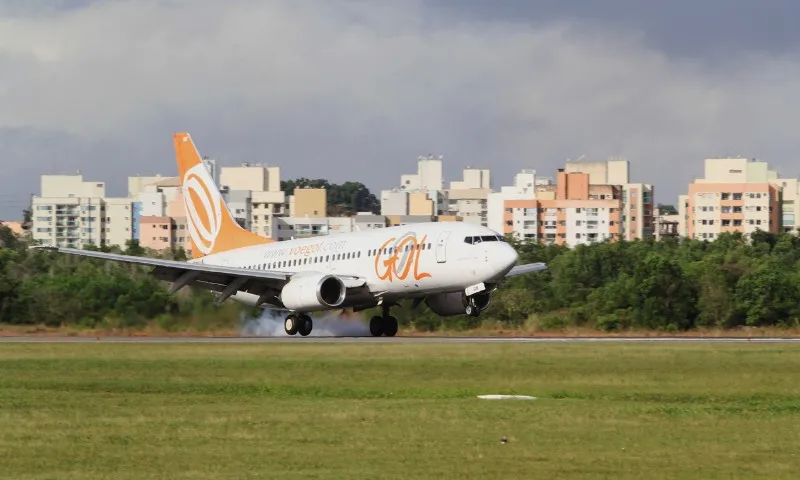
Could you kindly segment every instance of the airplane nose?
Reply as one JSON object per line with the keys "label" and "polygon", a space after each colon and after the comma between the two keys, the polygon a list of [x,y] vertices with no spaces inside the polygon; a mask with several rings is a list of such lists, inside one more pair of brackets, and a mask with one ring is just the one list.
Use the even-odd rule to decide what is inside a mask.
{"label": "airplane nose", "polygon": [[493,276],[498,279],[502,277],[515,266],[518,260],[518,252],[510,245],[506,244],[497,250],[496,262],[493,266]]}
{"label": "airplane nose", "polygon": [[505,246],[506,248],[504,254],[504,263],[507,267],[511,267],[515,266],[518,260],[519,256],[516,250],[510,245],[506,244]]}

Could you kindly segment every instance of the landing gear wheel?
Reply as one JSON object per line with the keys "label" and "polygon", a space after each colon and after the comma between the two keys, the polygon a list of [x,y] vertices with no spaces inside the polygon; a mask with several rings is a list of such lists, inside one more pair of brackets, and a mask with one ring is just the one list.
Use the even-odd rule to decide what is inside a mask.
{"label": "landing gear wheel", "polygon": [[475,307],[471,305],[467,305],[465,311],[466,315],[471,316],[475,316]]}
{"label": "landing gear wheel", "polygon": [[308,336],[311,332],[313,328],[313,322],[309,315],[300,315],[298,323],[298,333],[302,336]]}
{"label": "landing gear wheel", "polygon": [[295,335],[298,330],[298,317],[295,315],[288,315],[285,320],[284,324],[285,332],[289,335]]}
{"label": "landing gear wheel", "polygon": [[398,330],[398,323],[396,317],[390,316],[383,319],[383,334],[388,337],[392,337],[395,336]]}
{"label": "landing gear wheel", "polygon": [[371,335],[375,337],[381,336],[383,332],[383,318],[379,316],[375,316],[370,320],[370,324],[369,326]]}

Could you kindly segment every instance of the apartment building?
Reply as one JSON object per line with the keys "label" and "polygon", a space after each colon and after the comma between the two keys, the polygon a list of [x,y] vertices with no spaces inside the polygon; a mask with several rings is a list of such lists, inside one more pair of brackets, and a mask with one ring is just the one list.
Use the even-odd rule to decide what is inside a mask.
{"label": "apartment building", "polygon": [[272,235],[274,228],[274,218],[290,216],[289,200],[281,189],[280,167],[267,165],[259,163],[243,163],[237,166],[225,166],[220,169],[220,189],[225,191],[226,200],[230,201],[229,206],[238,222],[255,233],[268,237]]}
{"label": "apartment building", "polygon": [[[507,226],[505,218],[506,202],[518,200],[522,201],[533,200],[537,199],[536,184],[536,171],[532,169],[525,169],[515,175],[513,185],[509,186],[502,186],[500,192],[492,192],[487,195],[487,227],[497,232],[505,232]],[[516,234],[521,238],[536,238],[537,228],[535,221],[532,225],[530,219],[513,224],[517,229]],[[535,212],[528,211],[528,216],[536,216]],[[555,198],[555,192],[552,197]]]}
{"label": "apartment building", "polygon": [[515,185],[489,195],[489,227],[506,235],[512,235],[519,239],[539,240],[543,242],[572,247],[581,244],[623,239],[623,214],[625,207],[622,197],[623,189],[622,185],[592,185],[591,173],[577,172],[569,173],[559,168],[555,184],[549,180],[537,180],[534,170],[524,170],[515,177]]}
{"label": "apartment building", "polygon": [[487,201],[490,193],[492,193],[490,179],[490,170],[467,167],[463,172],[463,180],[450,182],[450,188],[445,192],[446,206],[446,214],[459,217],[465,222],[488,227],[487,211],[488,205]]}
{"label": "apartment building", "polygon": [[[650,184],[630,182],[630,163],[627,159],[615,158],[602,161],[568,160],[564,169],[566,173],[585,173],[589,175],[591,185],[612,185],[621,187],[621,199],[623,203],[622,222],[620,234],[622,239],[630,241],[635,239],[652,237],[654,233],[654,187]],[[602,199],[601,196],[593,199]]]}
{"label": "apartment building", "polygon": [[140,218],[139,227],[139,245],[143,248],[147,248],[159,251],[170,250],[176,247],[175,236],[176,227],[174,218],[168,216],[144,216]]}
{"label": "apartment building", "polygon": [[659,240],[670,237],[675,238],[682,236],[679,228],[680,222],[680,215],[677,213],[668,213],[660,211],[657,207],[654,211],[654,233],[656,240]]}
{"label": "apartment building", "polygon": [[401,175],[401,185],[393,189],[382,191],[380,195],[381,205],[381,214],[386,215],[429,215],[434,216],[442,213],[446,209],[442,163],[442,156],[429,155],[417,157],[417,173]]}
{"label": "apartment building", "polygon": [[800,205],[800,181],[795,178],[781,178],[771,181],[780,189],[781,203],[781,227],[782,231],[791,233],[800,231],[800,225],[798,225],[798,205]]}
{"label": "apartment building", "polygon": [[[688,193],[679,197],[679,231],[688,237],[712,241],[724,232],[739,232],[747,234],[760,230],[774,232],[782,231],[782,189],[784,184],[791,189],[793,185],[791,180],[781,180],[775,171],[770,170],[766,162],[743,158],[707,158],[704,163],[704,176],[696,179],[688,185]],[[793,210],[787,219],[794,223],[794,198],[786,199],[792,203],[785,205]]]}
{"label": "apartment building", "polygon": [[40,195],[32,198],[32,239],[39,244],[75,248],[82,248],[87,245],[117,245],[124,246],[126,241],[124,231],[132,236],[133,226],[133,203],[122,199],[106,199],[105,193],[106,187],[104,182],[84,181],[82,174],[68,175],[41,175]]}

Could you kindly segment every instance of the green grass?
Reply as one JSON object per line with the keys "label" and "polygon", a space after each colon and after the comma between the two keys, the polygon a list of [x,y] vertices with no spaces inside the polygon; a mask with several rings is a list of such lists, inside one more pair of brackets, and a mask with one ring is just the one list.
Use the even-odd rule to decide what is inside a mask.
{"label": "green grass", "polygon": [[[143,344],[3,344],[0,348],[0,477],[19,479],[247,479],[346,479],[713,478],[797,478],[800,461],[800,348],[789,345],[479,344],[299,344]],[[534,394],[535,401],[486,401],[475,396],[493,393]],[[511,440],[505,446],[498,441],[503,434]]]}

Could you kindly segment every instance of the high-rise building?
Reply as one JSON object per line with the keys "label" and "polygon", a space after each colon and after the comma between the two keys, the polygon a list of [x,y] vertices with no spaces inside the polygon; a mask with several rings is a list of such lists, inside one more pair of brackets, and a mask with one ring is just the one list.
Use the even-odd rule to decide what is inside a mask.
{"label": "high-rise building", "polygon": [[503,234],[511,234],[520,239],[528,239],[571,246],[602,241],[643,238],[653,235],[653,188],[650,184],[630,183],[628,176],[628,163],[625,159],[600,162],[567,162],[565,169],[559,169],[556,181],[537,178],[535,170],[524,170],[515,176],[514,186],[502,187],[500,191],[489,194],[487,203],[488,227]]}
{"label": "high-rise building", "polygon": [[41,175],[41,195],[32,197],[32,236],[34,241],[43,245],[77,248],[82,248],[86,245],[106,245],[106,229],[105,182],[85,181],[80,173],[75,175]]}
{"label": "high-rise building", "polygon": [[[743,158],[707,158],[704,167],[704,176],[696,179],[688,185],[688,193],[679,197],[679,232],[688,237],[714,241],[722,232],[739,232],[747,234],[758,230],[776,232],[781,231],[781,192],[783,181],[779,179],[777,173],[769,169],[766,162]],[[792,182],[787,180],[787,187]]]}
{"label": "high-rise building", "polygon": [[621,187],[610,185],[590,185],[590,174],[580,172],[568,173],[559,168],[554,199],[538,199],[531,197],[524,199],[506,199],[503,203],[503,229],[498,232],[505,234],[512,234],[521,239],[536,239],[544,242],[572,247],[578,245],[620,239],[622,211]]}
{"label": "high-rise building", "polygon": [[620,186],[622,193],[623,209],[621,231],[621,238],[629,241],[639,238],[651,238],[654,234],[654,188],[652,184],[636,183],[630,182],[630,165],[627,159],[612,158],[604,161],[587,161],[583,160],[573,161],[568,160],[565,167],[565,173],[585,173],[589,175],[591,185],[609,185]]}

